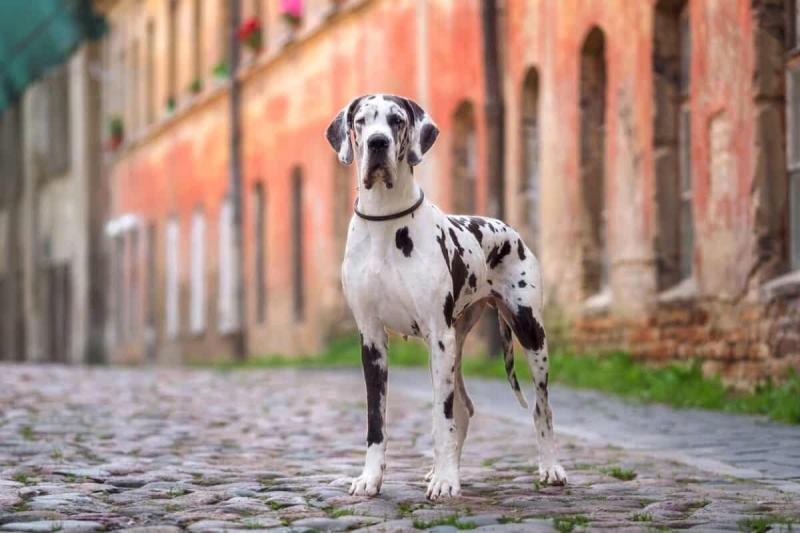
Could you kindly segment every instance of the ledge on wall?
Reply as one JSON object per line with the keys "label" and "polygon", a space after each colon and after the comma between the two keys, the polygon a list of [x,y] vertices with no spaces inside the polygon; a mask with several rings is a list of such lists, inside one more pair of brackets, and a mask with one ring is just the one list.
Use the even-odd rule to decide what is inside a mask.
{"label": "ledge on wall", "polygon": [[764,284],[761,288],[760,294],[763,302],[768,302],[776,298],[783,297],[800,296],[800,270],[795,270],[772,280]]}
{"label": "ledge on wall", "polygon": [[690,301],[696,299],[698,293],[698,289],[696,281],[694,277],[689,277],[681,281],[672,287],[662,292],[658,295],[658,303],[662,304],[666,304]]}
{"label": "ledge on wall", "polygon": [[611,306],[612,298],[611,288],[608,285],[599,292],[585,300],[582,305],[581,309],[584,315],[598,315],[608,312]]}

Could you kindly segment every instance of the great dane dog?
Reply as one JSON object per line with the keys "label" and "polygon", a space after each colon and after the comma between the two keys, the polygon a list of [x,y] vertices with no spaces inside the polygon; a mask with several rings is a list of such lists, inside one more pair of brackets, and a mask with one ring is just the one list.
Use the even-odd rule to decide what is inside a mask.
{"label": "great dane dog", "polygon": [[349,227],[341,282],[361,335],[363,369],[367,393],[367,450],[363,473],[351,482],[351,495],[378,495],[385,472],[388,330],[423,339],[429,348],[433,391],[434,462],[428,477],[427,497],[432,500],[460,494],[459,467],[463,445],[474,408],[466,390],[461,371],[462,348],[467,335],[488,304],[498,309],[507,378],[522,407],[528,408],[514,370],[512,331],[524,349],[535,382],[536,400],[533,415],[539,451],[539,475],[542,483],[565,484],[565,470],[556,462],[551,409],[548,404],[548,350],[541,317],[543,294],[539,263],[515,230],[496,219],[466,215],[448,216],[427,199],[413,178],[413,170],[436,140],[439,131],[429,115],[413,100],[392,95],[378,94],[356,97],[334,118],[325,135],[345,166],[357,161],[357,200]]}

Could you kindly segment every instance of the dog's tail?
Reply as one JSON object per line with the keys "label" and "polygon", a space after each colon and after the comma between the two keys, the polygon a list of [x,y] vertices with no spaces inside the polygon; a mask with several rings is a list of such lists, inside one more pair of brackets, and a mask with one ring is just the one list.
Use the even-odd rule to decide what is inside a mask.
{"label": "dog's tail", "polygon": [[528,404],[524,394],[521,389],[516,374],[514,366],[514,358],[512,328],[498,312],[498,319],[501,335],[501,341],[507,378],[511,386],[518,401],[523,408],[528,409]]}

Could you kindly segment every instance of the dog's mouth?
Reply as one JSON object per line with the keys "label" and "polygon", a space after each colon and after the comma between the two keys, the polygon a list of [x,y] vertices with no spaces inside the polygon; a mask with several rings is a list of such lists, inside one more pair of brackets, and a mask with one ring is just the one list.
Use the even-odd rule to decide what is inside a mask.
{"label": "dog's mouth", "polygon": [[393,177],[387,164],[383,162],[377,162],[372,164],[371,164],[364,180],[365,187],[369,190],[378,181],[382,180],[388,189],[393,188]]}

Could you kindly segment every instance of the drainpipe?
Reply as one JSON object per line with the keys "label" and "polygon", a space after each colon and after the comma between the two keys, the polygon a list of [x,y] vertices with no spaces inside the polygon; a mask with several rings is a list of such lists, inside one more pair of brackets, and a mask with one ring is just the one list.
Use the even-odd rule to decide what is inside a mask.
{"label": "drainpipe", "polygon": [[[483,63],[485,98],[486,154],[487,214],[492,217],[503,219],[505,215],[504,194],[504,110],[501,57],[498,30],[497,1],[493,0],[481,0],[481,21],[483,52]],[[499,356],[502,349],[497,317],[493,317],[485,323],[488,353],[493,357]],[[492,315],[497,313],[493,310]]]}
{"label": "drainpipe", "polygon": [[[483,42],[483,80],[486,97],[484,111],[486,118],[486,209],[489,216],[503,220],[505,213],[504,177],[505,173],[505,106],[503,102],[503,93],[502,66],[500,62],[500,44],[497,33],[497,2],[493,0],[481,0],[481,35]],[[486,323],[486,340],[490,357],[498,357],[502,349],[497,317],[493,316]],[[497,312],[493,310],[490,314],[495,316]]]}
{"label": "drainpipe", "polygon": [[233,237],[235,305],[239,329],[233,334],[233,350],[235,358],[241,360],[246,357],[246,312],[244,282],[244,264],[242,195],[240,89],[240,83],[238,79],[240,44],[237,36],[241,15],[241,0],[230,0],[230,38],[229,55],[230,70],[229,89],[230,159],[229,190],[233,219]]}

